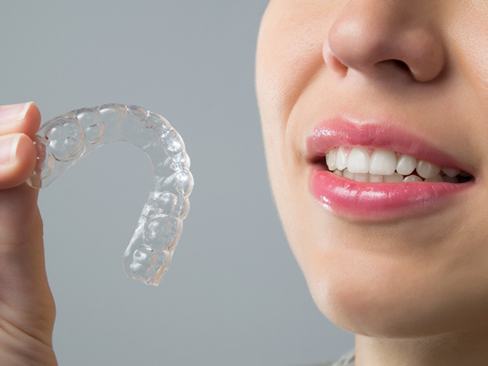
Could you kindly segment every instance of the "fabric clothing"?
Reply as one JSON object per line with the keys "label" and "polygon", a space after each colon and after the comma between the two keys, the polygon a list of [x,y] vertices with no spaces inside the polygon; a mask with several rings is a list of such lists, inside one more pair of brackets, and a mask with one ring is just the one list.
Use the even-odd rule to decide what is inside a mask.
{"label": "fabric clothing", "polygon": [[337,361],[333,362],[326,363],[324,366],[354,366],[355,356],[355,352],[354,348],[348,351],[341,356]]}

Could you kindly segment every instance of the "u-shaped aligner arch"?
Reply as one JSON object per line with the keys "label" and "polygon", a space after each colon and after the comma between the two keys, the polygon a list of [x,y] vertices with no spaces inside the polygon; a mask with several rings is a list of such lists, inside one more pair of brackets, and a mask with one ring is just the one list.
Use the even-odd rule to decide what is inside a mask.
{"label": "u-shaped aligner arch", "polygon": [[36,136],[35,143],[38,154],[38,163],[28,183],[31,187],[39,189],[48,185],[88,153],[103,145],[111,142],[126,141],[142,149],[151,160],[154,174],[153,190],[149,194],[129,244],[123,253],[125,270],[129,277],[149,285],[157,286],[171,263],[173,254],[182,232],[184,219],[188,216],[190,205],[189,197],[192,191],[194,183],[190,168],[190,158],[186,151],[184,141],[172,125],[162,116],[138,106],[129,106],[121,104],[106,104],[97,107],[77,109],[54,118],[42,125]]}

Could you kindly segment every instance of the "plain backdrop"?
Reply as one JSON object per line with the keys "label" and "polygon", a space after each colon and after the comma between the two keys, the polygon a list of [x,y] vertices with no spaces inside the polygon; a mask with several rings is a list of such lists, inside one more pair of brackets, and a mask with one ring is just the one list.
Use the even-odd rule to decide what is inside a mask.
{"label": "plain backdrop", "polygon": [[122,253],[133,231],[150,187],[151,175],[149,160],[135,147],[120,142],[108,145],[87,156],[40,194],[40,205],[44,220],[47,269],[57,308],[54,343],[60,365],[301,365],[336,359],[353,345],[353,335],[337,328],[316,309],[301,272],[289,249],[276,212],[268,183],[254,87],[254,56],[259,22],[266,4],[265,0],[79,1],[16,1],[3,1],[0,11],[1,67],[0,104],[34,100],[40,106],[44,121],[75,108],[113,102],[141,105],[166,116],[183,136],[192,160],[195,188],[191,198],[191,209],[171,267],[157,288],[147,287],[126,277],[122,265]]}

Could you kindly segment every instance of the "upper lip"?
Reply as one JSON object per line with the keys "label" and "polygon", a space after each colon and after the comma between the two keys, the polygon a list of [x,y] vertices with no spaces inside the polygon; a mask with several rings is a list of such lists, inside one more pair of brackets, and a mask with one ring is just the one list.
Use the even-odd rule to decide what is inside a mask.
{"label": "upper lip", "polygon": [[474,176],[474,167],[459,160],[429,143],[423,138],[389,122],[373,122],[359,123],[340,117],[334,117],[323,121],[314,128],[310,136],[307,137],[306,144],[307,150],[306,157],[308,161],[313,162],[319,157],[323,158],[326,152],[336,147],[343,145],[357,145],[374,148],[383,148],[395,151],[401,154],[407,154],[412,156],[419,160],[424,160],[435,164],[442,168],[454,168]]}

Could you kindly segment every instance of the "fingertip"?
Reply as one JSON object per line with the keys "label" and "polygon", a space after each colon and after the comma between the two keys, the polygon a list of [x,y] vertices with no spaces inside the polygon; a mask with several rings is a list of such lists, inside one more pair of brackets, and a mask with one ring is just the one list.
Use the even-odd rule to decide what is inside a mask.
{"label": "fingertip", "polygon": [[27,175],[24,180],[28,178],[32,173],[35,167],[37,158],[37,153],[35,147],[31,138],[23,133],[19,133],[18,141],[17,143],[16,158],[20,165],[22,165],[21,170]]}
{"label": "fingertip", "polygon": [[24,133],[33,139],[39,128],[41,123],[41,116],[40,111],[35,102],[31,102],[6,105],[0,105],[0,136],[17,133]]}
{"label": "fingertip", "polygon": [[36,103],[32,101],[26,103],[26,107],[24,121],[24,125],[23,132],[30,137],[33,138],[38,130],[40,126],[41,122],[41,113]]}
{"label": "fingertip", "polygon": [[8,138],[13,140],[14,157],[12,161],[4,164],[0,164],[0,189],[6,189],[14,187],[23,183],[31,176],[37,163],[37,153],[35,147],[31,138],[23,133],[18,133],[14,134],[11,134]]}

